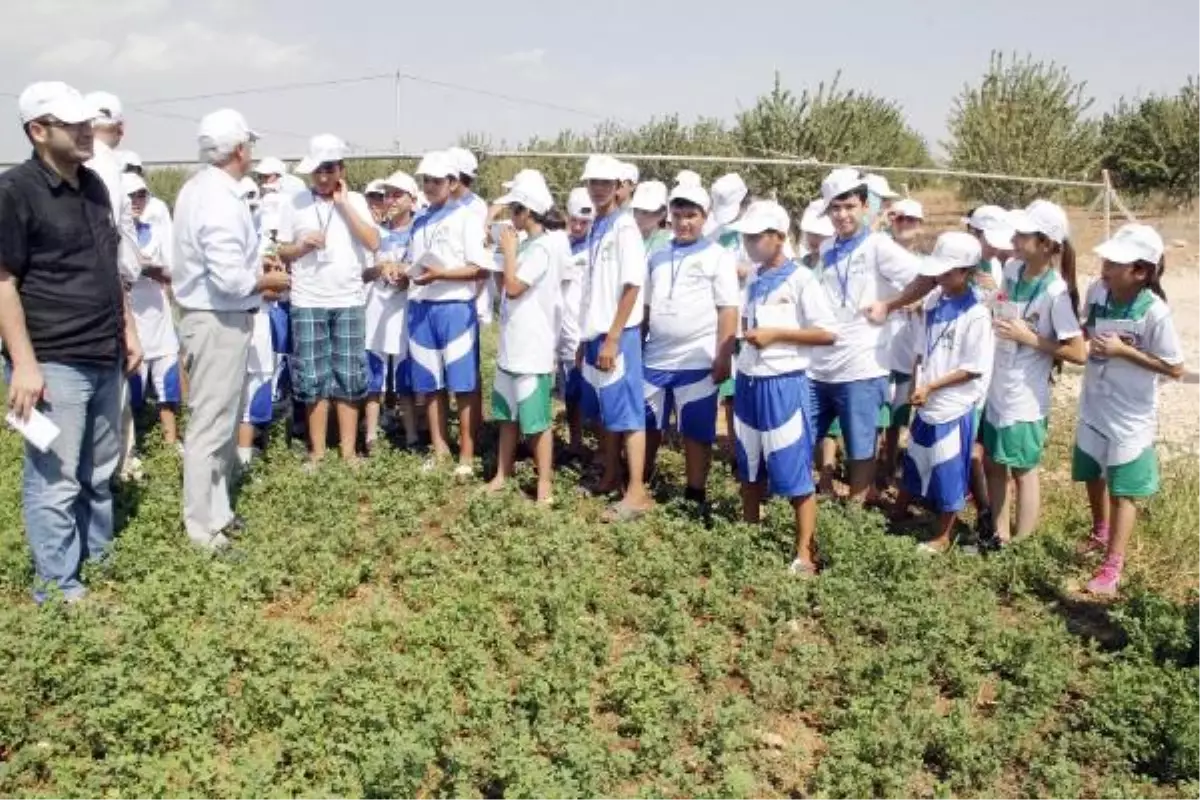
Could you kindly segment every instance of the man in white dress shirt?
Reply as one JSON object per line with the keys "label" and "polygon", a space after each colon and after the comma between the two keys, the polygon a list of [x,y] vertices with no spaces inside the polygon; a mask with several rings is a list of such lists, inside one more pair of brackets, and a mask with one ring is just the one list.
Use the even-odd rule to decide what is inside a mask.
{"label": "man in white dress shirt", "polygon": [[175,254],[172,277],[176,301],[181,310],[179,330],[187,361],[190,418],[184,457],[184,522],[189,538],[198,546],[215,550],[228,546],[228,537],[242,528],[230,505],[229,486],[236,463],[236,430],[242,415],[241,400],[255,313],[261,308],[260,293],[285,291],[291,282],[286,272],[274,268],[264,273],[261,268],[258,235],[249,209],[242,199],[238,183],[250,171],[252,143],[258,138],[238,112],[226,108],[203,117],[199,132],[200,160],[208,165],[186,182],[178,196],[175,209]]}

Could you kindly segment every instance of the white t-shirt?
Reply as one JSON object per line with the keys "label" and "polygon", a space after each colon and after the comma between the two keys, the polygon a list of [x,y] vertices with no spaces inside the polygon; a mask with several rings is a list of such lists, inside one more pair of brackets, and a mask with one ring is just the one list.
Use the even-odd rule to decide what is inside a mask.
{"label": "white t-shirt", "polygon": [[276,361],[271,333],[270,316],[265,305],[259,312],[253,315],[253,328],[248,355],[246,373],[252,375],[273,375]]}
{"label": "white t-shirt", "polygon": [[893,297],[917,275],[920,260],[883,233],[867,233],[854,248],[840,252],[838,244],[832,241],[822,255],[819,267],[814,271],[826,293],[838,323],[836,344],[816,349],[812,367],[813,379],[829,383],[843,383],[888,375],[891,362],[886,326],[874,325],[862,312],[862,308],[871,303]]}
{"label": "white t-shirt", "polygon": [[664,370],[709,369],[716,356],[719,308],[738,309],[739,292],[735,258],[729,250],[706,238],[688,245],[677,245],[673,242],[650,255],[644,297],[649,316],[649,330],[643,357],[645,367]]}
{"label": "white t-shirt", "polygon": [[[367,349],[378,354],[397,355],[403,356],[406,352],[405,325],[407,298],[408,292],[382,280],[375,280],[368,286],[365,310],[366,336]],[[373,261],[391,261],[399,265],[408,246],[411,227],[401,229],[380,228],[381,245],[379,251],[373,257]]]}
{"label": "white t-shirt", "polygon": [[[994,370],[988,394],[986,413],[989,422],[999,429],[1020,422],[1034,422],[1047,418],[1050,407],[1050,379],[1055,357],[1035,348],[996,338]],[[997,303],[994,315],[999,319],[1023,319],[1040,337],[1065,342],[1082,334],[1076,313],[1072,306],[1067,284],[1056,271],[1049,270],[1035,279],[1020,281],[1025,266],[1020,260],[1009,260],[999,285],[1008,299]]]}
{"label": "white t-shirt", "polygon": [[914,337],[915,333],[916,319],[918,312],[901,309],[890,316],[885,327],[890,341],[889,355],[890,359],[890,366],[893,371],[906,375],[911,375],[917,355],[917,349]]}
{"label": "white t-shirt", "polygon": [[500,305],[500,332],[497,362],[499,368],[518,375],[537,375],[554,373],[556,364],[557,324],[559,313],[559,265],[561,255],[556,244],[545,234],[525,243],[517,258],[516,278],[529,288],[519,296],[513,299],[502,293]]}
{"label": "white t-shirt", "polygon": [[639,290],[633,308],[625,324],[626,328],[640,326],[644,318],[642,292],[646,276],[646,257],[642,236],[631,214],[617,210],[603,218],[595,219],[587,240],[588,267],[585,273],[581,311],[581,337],[585,342],[607,335],[615,318],[620,300],[625,286],[635,286]]}
{"label": "white t-shirt", "polygon": [[[286,198],[281,206],[277,241],[284,244],[294,243],[306,232],[325,232],[325,248],[310,252],[292,264],[291,304],[299,308],[348,308],[364,305],[365,294],[362,273],[369,263],[370,252],[353,234],[345,218],[336,209],[331,201],[319,197],[309,190]],[[348,199],[349,211],[357,214],[362,221],[371,222],[372,216],[364,197],[356,192],[349,192]]]}
{"label": "white t-shirt", "polygon": [[[1123,358],[1101,358],[1092,355],[1086,364],[1079,412],[1080,420],[1113,440],[1143,449],[1152,445],[1156,434],[1159,376]],[[1098,281],[1090,287],[1084,308],[1086,333],[1089,339],[1115,332],[1128,344],[1173,366],[1184,363],[1184,358],[1169,306],[1150,290],[1143,290],[1128,309],[1112,301],[1104,285]]]}
{"label": "white t-shirt", "polygon": [[[174,326],[172,311],[165,287],[143,274],[130,287],[129,299],[143,353],[145,359],[150,360],[179,354],[180,346]],[[153,266],[166,268],[169,274],[170,263],[164,233],[157,225],[138,222],[136,229],[140,254]]]}
{"label": "white t-shirt", "polygon": [[[443,269],[458,269],[469,264],[486,270],[492,263],[492,256],[485,246],[483,227],[469,207],[457,203],[449,202],[438,208],[430,208],[418,216],[412,227],[408,264],[419,265],[423,259],[435,259]],[[409,291],[409,301],[456,302],[475,302],[476,286],[474,281],[450,281],[440,280],[423,286],[412,285]]]}
{"label": "white t-shirt", "polygon": [[[760,267],[748,284],[744,326],[748,330],[756,327],[795,330],[815,328],[836,332],[837,325],[827,296],[812,271],[793,261],[778,268],[765,271]],[[776,343],[761,349],[744,342],[736,362],[737,372],[756,377],[766,377],[803,372],[810,368],[815,347],[789,343]],[[781,281],[782,270],[792,270]]]}
{"label": "white t-shirt", "polygon": [[926,299],[924,309],[915,326],[915,343],[923,362],[919,385],[926,385],[960,369],[977,375],[965,383],[931,392],[925,405],[916,410],[923,419],[930,424],[943,424],[959,418],[971,411],[984,400],[991,372],[994,352],[994,336],[991,316],[986,306],[977,300],[973,292],[969,291],[962,298],[943,299],[942,292],[938,287]]}
{"label": "white t-shirt", "polygon": [[568,262],[560,276],[560,315],[558,357],[560,362],[573,363],[580,343],[580,314],[584,277],[587,266],[588,253],[585,238],[575,242],[567,241]]}

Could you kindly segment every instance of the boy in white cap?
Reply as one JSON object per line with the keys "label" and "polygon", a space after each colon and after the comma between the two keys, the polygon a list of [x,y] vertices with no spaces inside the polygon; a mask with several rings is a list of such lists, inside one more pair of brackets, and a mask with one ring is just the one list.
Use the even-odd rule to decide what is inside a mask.
{"label": "boy in white cap", "polygon": [[303,180],[290,173],[287,164],[277,157],[268,156],[261,159],[253,169],[253,173],[257,176],[263,193],[277,192],[289,196],[306,191],[307,187]]}
{"label": "boy in white cap", "polygon": [[[702,234],[710,203],[708,193],[701,187],[677,186],[669,195],[674,236],[668,245],[649,255],[647,284],[644,295],[646,323],[644,370],[647,441],[647,474],[652,473],[659,445],[673,415],[683,438],[686,470],[685,497],[707,514],[706,487],[716,429],[719,384],[730,376],[740,299],[734,255]],[[650,184],[638,186],[638,193]]]}
{"label": "boy in white cap", "polygon": [[826,295],[813,273],[786,256],[783,249],[791,223],[785,210],[772,200],[754,202],[734,225],[734,229],[743,234],[748,254],[760,266],[748,285],[744,314],[745,339],[739,353],[734,400],[738,476],[741,486],[744,521],[754,525],[760,521],[762,504],[768,494],[788,498],[793,507],[796,541],[791,571],[804,577],[817,571],[814,541],[816,511],[811,466],[815,437],[810,412],[811,392],[807,375],[815,347],[835,342],[837,326]]}
{"label": "boy in white cap", "polygon": [[617,191],[618,206],[623,209],[629,207],[639,182],[640,173],[637,165],[629,162],[617,162],[620,166],[620,176]]}
{"label": "boy in white cap", "polygon": [[293,339],[292,377],[296,396],[307,405],[307,429],[312,464],[320,463],[325,454],[330,404],[336,409],[341,457],[348,462],[356,459],[358,405],[366,394],[364,286],[361,278],[371,252],[379,248],[380,236],[363,195],[349,190],[345,180],[346,143],[332,134],[322,134],[311,138],[308,155],[297,167],[297,173],[312,175],[312,189],[294,196],[280,208],[279,256],[292,266],[291,306]]}
{"label": "boy in white cap", "polygon": [[[486,242],[489,222],[489,210],[486,201],[473,192],[472,188],[478,172],[478,160],[470,150],[462,147],[451,147],[446,152],[459,169],[458,180],[452,191],[453,201],[463,206],[467,212],[476,218]],[[485,272],[476,283],[475,305],[481,326],[491,325],[496,295],[496,285],[490,277],[491,272]],[[472,395],[473,409],[472,418],[476,427],[475,436],[483,422],[483,405],[482,390]],[[477,383],[482,388],[481,360],[477,360]]]}
{"label": "boy in white cap", "polygon": [[959,512],[965,507],[970,477],[971,454],[976,432],[976,410],[985,397],[993,360],[994,342],[990,313],[970,287],[969,276],[980,260],[980,246],[973,236],[955,230],[939,235],[933,254],[922,262],[921,275],[937,280],[938,288],[928,297],[914,329],[919,360],[912,379],[913,387],[910,402],[915,410],[904,460],[903,485],[898,501],[899,515],[904,516],[912,499],[921,498],[938,516],[935,537],[919,546],[923,552],[942,553],[951,546],[954,527]]}
{"label": "boy in white cap", "polygon": [[876,301],[890,298],[917,275],[918,259],[887,236],[872,232],[864,221],[868,210],[866,185],[863,176],[853,169],[836,169],[822,182],[821,193],[836,235],[822,255],[817,274],[833,308],[838,324],[837,344],[817,350],[811,372],[814,379],[815,422],[819,439],[827,436],[834,420],[838,420],[846,453],[851,501],[864,502],[873,487],[876,461],[876,427],[880,409],[887,400],[888,378],[890,371],[889,345],[884,328],[868,319],[862,311]]}
{"label": "boy in white cap", "polygon": [[[266,303],[254,317],[246,374],[241,403],[243,414],[238,430],[237,457],[242,468],[246,468],[261,451],[254,446],[260,432],[264,432],[273,420],[275,379],[279,365],[275,353],[270,305],[278,300],[278,295],[264,292],[263,299]],[[244,176],[239,183],[240,193],[251,213],[258,233],[260,250],[265,257],[273,241],[263,227],[259,185],[249,176]]]}
{"label": "boy in white cap", "polygon": [[1005,209],[994,205],[985,205],[974,208],[963,220],[968,232],[975,236],[980,242],[982,250],[981,262],[973,278],[975,285],[986,292],[994,292],[1002,286],[1004,278],[1003,271],[1004,264],[1013,254],[1014,245],[1012,240],[1015,233],[1012,227],[1012,217]]}
{"label": "boy in white cap", "polygon": [[[171,213],[166,203],[161,199],[151,193],[146,203],[145,209],[140,218],[148,224],[155,226],[164,236],[164,252],[171,252],[173,248],[173,236],[171,230]],[[142,160],[136,152],[129,150],[119,152],[124,173],[129,174],[134,174],[145,180],[145,172]]]}
{"label": "boy in white cap", "polygon": [[599,419],[604,430],[604,472],[597,490],[606,494],[620,489],[620,442],[624,441],[629,477],[623,498],[607,511],[606,522],[637,518],[655,505],[645,486],[645,421],[642,376],[641,328],[644,315],[642,290],[646,277],[646,256],[642,237],[632,216],[621,212],[616,193],[624,172],[620,162],[610,156],[594,155],[588,158],[583,174],[596,215],[587,239],[588,259],[581,310],[581,370],[584,377],[583,405],[585,416]]}
{"label": "boy in white cap", "polygon": [[1184,355],[1160,281],[1164,268],[1162,239],[1152,227],[1131,223],[1094,250],[1103,259],[1101,277],[1090,289],[1084,313],[1089,355],[1084,375],[1072,467],[1072,479],[1086,484],[1093,522],[1092,533],[1084,548],[1084,553],[1104,553],[1104,563],[1085,589],[1092,594],[1111,596],[1117,593],[1122,576],[1126,550],[1137,517],[1136,501],[1158,493],[1159,471],[1154,441],[1158,425],[1157,390],[1162,379],[1178,380],[1184,373]]}
{"label": "boy in white cap", "polygon": [[701,176],[693,170],[685,169],[677,173],[675,177],[675,186],[685,186],[690,187],[703,186],[703,182]]}
{"label": "boy in white cap", "polygon": [[582,376],[575,360],[580,343],[580,316],[584,278],[588,258],[587,241],[594,215],[592,202],[585,187],[577,187],[570,192],[567,205],[568,218],[567,225],[568,245],[571,257],[568,265],[560,275],[560,296],[561,321],[558,342],[558,369],[559,393],[565,405],[568,425],[568,444],[566,456],[570,459],[578,459],[585,455],[582,437],[582,416],[580,403],[582,396]]}
{"label": "boy in white cap", "polygon": [[[556,357],[556,325],[559,315],[559,268],[561,257],[550,243],[546,228],[547,216],[553,208],[553,198],[539,173],[522,177],[495,203],[507,206],[512,225],[503,228],[499,245],[503,260],[500,332],[491,416],[501,424],[497,472],[487,488],[492,492],[501,490],[513,474],[518,437],[530,438],[538,475],[536,498],[542,505],[552,503],[553,475],[552,396]],[[517,231],[525,231],[526,239],[518,246]]]}
{"label": "boy in white cap", "polygon": [[[408,298],[409,276],[403,272],[402,263],[410,244],[416,199],[420,193],[414,178],[401,170],[378,182],[383,195],[378,221],[381,229],[381,243],[372,265],[363,275],[368,287],[366,310],[368,377],[368,392],[365,408],[366,441],[369,453],[377,436],[383,396],[390,387],[400,404],[406,447],[417,445],[417,432],[408,351],[408,338],[405,326]],[[389,360],[391,364],[392,383],[387,385]]]}
{"label": "boy in white cap", "polygon": [[671,240],[671,233],[667,230],[668,210],[667,206],[668,194],[666,186],[658,181],[648,181],[638,185],[634,191],[630,206],[642,236],[647,254],[652,255],[657,251],[668,245]]}
{"label": "boy in white cap", "polygon": [[825,202],[819,199],[811,202],[805,209],[800,222],[801,244],[801,251],[800,264],[811,269],[819,268],[821,251],[827,241],[834,236],[833,224],[825,213]]}
{"label": "boy in white cap", "polygon": [[411,280],[407,322],[412,385],[414,393],[424,396],[434,456],[428,467],[451,454],[447,440],[449,406],[446,392],[455,393],[459,415],[460,449],[455,475],[465,479],[474,473],[475,438],[479,385],[479,322],[475,304],[477,282],[495,261],[484,245],[484,231],[476,214],[453,199],[460,173],[460,164],[446,153],[438,151],[424,155],[416,173],[430,207],[414,221],[406,263]]}
{"label": "boy in white cap", "polygon": [[123,190],[129,199],[136,226],[140,260],[144,262],[139,279],[130,287],[129,300],[143,352],[143,360],[139,371],[129,377],[131,406],[136,414],[144,407],[148,387],[153,387],[159,416],[159,422],[164,443],[172,448],[178,448],[176,414],[182,396],[178,358],[180,349],[169,297],[171,251],[167,249],[170,239],[159,226],[145,220],[151,195],[143,179],[133,172],[122,175]]}
{"label": "boy in white cap", "polygon": [[865,218],[868,225],[874,230],[884,230],[890,222],[888,204],[900,195],[892,190],[885,176],[872,173],[868,173],[863,176],[868,192],[868,211]]}

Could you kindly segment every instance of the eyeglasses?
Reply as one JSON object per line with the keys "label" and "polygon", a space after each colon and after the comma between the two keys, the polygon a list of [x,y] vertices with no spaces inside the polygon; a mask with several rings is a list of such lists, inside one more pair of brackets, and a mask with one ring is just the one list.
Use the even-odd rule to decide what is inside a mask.
{"label": "eyeglasses", "polygon": [[69,131],[76,131],[81,130],[86,126],[90,126],[90,122],[68,123],[62,121],[54,117],[44,117],[31,121],[47,128],[58,128]]}

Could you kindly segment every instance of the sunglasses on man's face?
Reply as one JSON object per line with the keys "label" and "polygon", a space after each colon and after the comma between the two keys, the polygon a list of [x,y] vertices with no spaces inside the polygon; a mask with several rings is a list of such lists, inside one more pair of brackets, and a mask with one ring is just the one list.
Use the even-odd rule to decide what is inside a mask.
{"label": "sunglasses on man's face", "polygon": [[58,128],[73,133],[83,130],[86,126],[90,126],[90,122],[72,123],[66,123],[54,117],[46,117],[34,120],[34,122],[48,129]]}

